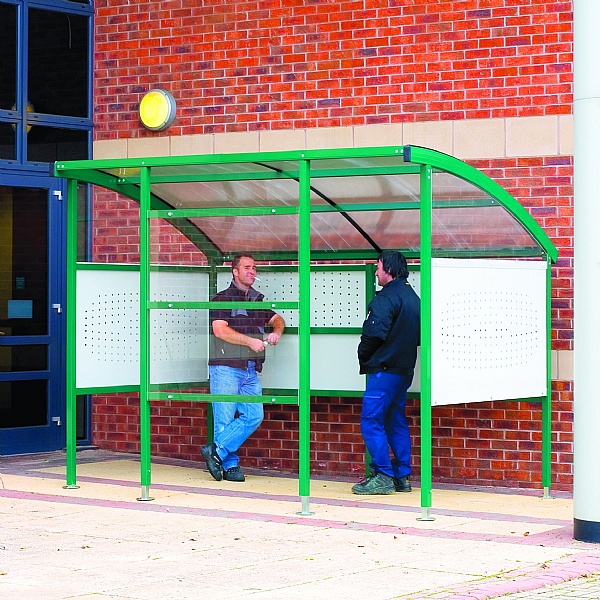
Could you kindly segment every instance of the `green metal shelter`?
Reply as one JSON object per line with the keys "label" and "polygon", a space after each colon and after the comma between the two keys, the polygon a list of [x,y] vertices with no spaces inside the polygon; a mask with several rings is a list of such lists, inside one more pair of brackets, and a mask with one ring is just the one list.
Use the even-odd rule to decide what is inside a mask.
{"label": "green metal shelter", "polygon": [[[55,174],[68,180],[67,369],[67,487],[76,487],[76,396],[80,394],[140,390],[141,500],[151,500],[150,403],[154,401],[235,401],[239,398],[208,395],[203,371],[208,309],[221,307],[208,299],[228,274],[223,265],[238,251],[251,252],[261,265],[259,275],[268,306],[286,314],[288,346],[275,355],[277,376],[256,401],[298,405],[299,487],[303,514],[310,514],[310,395],[361,395],[363,381],[356,378],[357,361],[340,359],[332,370],[323,369],[323,356],[349,348],[354,354],[366,305],[375,291],[373,263],[382,249],[400,249],[411,262],[422,304],[422,340],[415,392],[420,396],[421,430],[421,519],[430,519],[432,479],[432,405],[509,399],[542,403],[542,483],[547,497],[550,486],[551,384],[550,377],[550,267],[558,252],[534,218],[507,192],[480,171],[449,155],[418,146],[380,147],[56,162]],[[139,205],[139,265],[92,265],[78,261],[78,231],[84,215],[78,214],[77,194],[81,184],[93,184],[95,194],[106,194],[109,211],[111,198],[128,198]],[[178,236],[205,258],[202,265],[179,264],[183,246],[168,246]],[[118,357],[118,343],[127,338],[136,357]],[[132,312],[126,324],[121,315]]]}

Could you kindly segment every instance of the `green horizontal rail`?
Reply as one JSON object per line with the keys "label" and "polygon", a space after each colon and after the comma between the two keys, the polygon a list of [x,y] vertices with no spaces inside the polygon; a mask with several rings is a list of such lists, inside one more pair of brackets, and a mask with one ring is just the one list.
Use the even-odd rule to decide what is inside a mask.
{"label": "green horizontal rail", "polygon": [[[107,394],[139,392],[139,386],[135,385],[129,385],[127,386],[117,386],[99,387],[77,388],[75,391],[76,395],[96,395]],[[365,390],[334,390],[310,389],[310,395],[314,397],[362,397]],[[275,397],[289,398],[293,393],[298,391],[293,388],[273,390],[271,394],[265,394],[263,393],[271,391],[264,387],[262,396],[270,398]],[[540,403],[544,401],[546,397],[527,397],[524,398],[495,399],[494,402],[509,402]],[[214,402],[214,396],[207,393],[185,392],[174,392],[186,396],[185,400],[189,400],[189,395],[196,393],[199,401]],[[151,388],[157,387],[161,389],[177,386],[185,387],[187,384],[169,383],[163,384],[152,384]],[[412,399],[416,399],[420,398],[420,392],[407,392],[407,398]],[[194,382],[188,385],[195,385],[201,388],[208,389],[208,382],[204,383]],[[295,397],[289,402],[284,402],[287,404],[296,404]],[[433,411],[438,407],[433,406]],[[151,394],[157,394],[157,392],[151,392]],[[172,398],[160,398],[165,400]],[[282,392],[287,395],[281,396]],[[158,401],[158,398],[151,398]],[[165,392],[160,392],[160,394],[165,394]],[[244,400],[248,397],[244,395]]]}
{"label": "green horizontal rail", "polygon": [[[257,181],[280,180],[298,181],[300,176],[298,169],[286,169],[282,170],[270,169],[266,171],[250,171],[219,173],[167,173],[161,174],[159,171],[152,174],[152,184],[205,182],[222,181]],[[338,177],[336,178],[385,176],[400,176],[414,174],[418,174],[419,169],[413,165],[402,165],[374,167],[354,167],[322,169],[311,170],[311,179]],[[140,180],[138,173],[132,173],[131,175],[117,177],[115,182],[138,185]],[[157,169],[165,168],[164,164]]]}
{"label": "green horizontal rail", "polygon": [[245,207],[231,207],[194,208],[163,210],[152,210],[147,214],[151,218],[163,218],[167,219],[176,217],[181,218],[223,217],[240,216],[257,216],[266,215],[271,216],[282,215],[297,214],[300,209],[296,206],[286,206],[279,205],[275,206]]}
{"label": "green horizontal rail", "polygon": [[[295,205],[270,205],[272,206],[250,207],[221,206],[198,208],[175,208],[171,209],[151,210],[148,215],[151,218],[193,218],[243,216],[280,215],[298,214],[300,208]],[[393,202],[350,203],[331,205],[311,205],[310,213],[339,213],[408,210],[419,210],[421,204],[417,201],[397,201]],[[433,202],[433,209],[446,209],[484,207],[501,207],[500,203],[496,200],[491,198],[487,199],[471,199],[440,201]]]}
{"label": "green horizontal rail", "polygon": [[246,301],[234,302],[217,301],[213,302],[208,301],[196,302],[183,301],[179,302],[158,301],[148,301],[147,306],[151,309],[213,309],[218,310],[237,309],[242,308],[252,310],[279,309],[298,309],[298,302],[250,302]]}
{"label": "green horizontal rail", "polygon": [[[180,173],[168,174],[153,174],[152,179],[152,184],[175,183],[213,182],[224,181],[254,181],[277,180],[294,180],[295,176],[291,173],[275,171],[250,171],[236,173],[232,172],[228,173],[194,173],[184,174]],[[129,177],[119,177],[117,183],[139,184],[139,176],[131,176]]]}
{"label": "green horizontal rail", "polygon": [[138,393],[140,389],[140,385],[118,385],[114,386],[83,387],[75,389],[75,395],[101,395],[105,394],[128,393]]}
{"label": "green horizontal rail", "polygon": [[252,403],[275,404],[283,404],[298,405],[298,396],[288,396],[266,395],[256,396],[240,395],[206,394],[194,392],[149,392],[148,397],[150,401],[183,401],[216,402],[237,402]]}

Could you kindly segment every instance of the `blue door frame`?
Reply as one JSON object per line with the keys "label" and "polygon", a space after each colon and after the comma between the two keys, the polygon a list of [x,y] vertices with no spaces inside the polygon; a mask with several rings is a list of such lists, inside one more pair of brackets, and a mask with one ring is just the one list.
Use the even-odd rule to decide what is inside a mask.
{"label": "blue door frame", "polygon": [[[65,334],[65,274],[66,252],[66,192],[63,182],[53,177],[37,172],[26,171],[16,174],[7,174],[0,171],[0,187],[19,189],[25,188],[34,189],[41,200],[45,191],[48,205],[47,220],[47,257],[48,261],[47,286],[47,331],[40,335],[5,335],[0,335],[0,346],[46,348],[47,361],[43,370],[12,370],[8,372],[0,372],[0,382],[37,382],[45,380],[47,384],[46,416],[33,425],[0,427],[0,455],[20,454],[50,451],[65,448],[65,360],[64,356]],[[28,403],[34,400],[26,394],[14,400],[20,403]],[[27,222],[20,229],[27,228]],[[39,403],[39,398],[34,399]]]}

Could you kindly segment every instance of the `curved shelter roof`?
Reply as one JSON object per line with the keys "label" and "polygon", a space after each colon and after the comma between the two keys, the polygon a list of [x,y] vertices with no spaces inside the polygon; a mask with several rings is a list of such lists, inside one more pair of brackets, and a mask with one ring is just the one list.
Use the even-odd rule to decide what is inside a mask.
{"label": "curved shelter roof", "polygon": [[373,258],[380,250],[391,248],[403,251],[408,257],[417,257],[421,250],[423,195],[431,190],[431,252],[433,256],[474,257],[548,257],[555,262],[557,250],[539,225],[511,195],[483,173],[456,158],[433,150],[415,146],[387,146],[368,148],[180,156],[148,158],[58,162],[55,167],[55,175],[102,186],[139,201],[144,177],[148,177],[151,207],[181,230],[213,260],[223,260],[240,250],[252,252],[258,259],[263,252],[270,260],[297,257],[299,244],[298,216],[302,202],[310,204],[310,257],[317,259]]}

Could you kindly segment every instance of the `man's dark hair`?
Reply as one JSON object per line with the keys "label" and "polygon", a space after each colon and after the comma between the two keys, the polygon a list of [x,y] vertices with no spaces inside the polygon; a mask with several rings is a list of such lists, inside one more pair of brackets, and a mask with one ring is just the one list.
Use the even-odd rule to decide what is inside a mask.
{"label": "man's dark hair", "polygon": [[393,277],[394,279],[399,278],[407,278],[409,274],[407,266],[407,262],[405,257],[401,252],[390,250],[386,250],[379,255],[378,259],[382,264],[384,271]]}
{"label": "man's dark hair", "polygon": [[254,258],[251,254],[247,253],[239,253],[234,256],[232,260],[231,266],[232,274],[234,269],[237,269],[242,258],[249,258],[253,260],[254,260]]}

